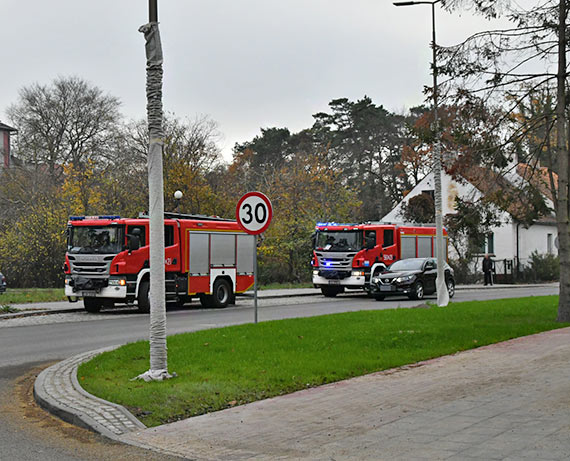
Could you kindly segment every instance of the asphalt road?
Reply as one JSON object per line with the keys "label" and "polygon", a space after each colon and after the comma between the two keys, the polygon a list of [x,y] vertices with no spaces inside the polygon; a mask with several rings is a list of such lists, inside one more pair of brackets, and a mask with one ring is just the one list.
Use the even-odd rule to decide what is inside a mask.
{"label": "asphalt road", "polygon": [[[36,406],[31,395],[33,380],[39,371],[50,363],[93,349],[148,338],[148,316],[128,309],[100,313],[96,315],[80,312],[0,321],[0,460],[48,460],[167,459],[142,450],[113,443],[89,432],[64,423],[50,416]],[[328,299],[320,296],[259,300],[259,321],[351,311],[417,306],[418,302],[399,297],[378,302],[357,293]],[[241,298],[236,306],[222,310],[203,310],[194,305],[189,308],[168,310],[167,319],[168,334],[190,331],[253,321],[252,300]],[[525,287],[493,289],[458,290],[453,302],[557,294],[558,287],[550,285],[541,287]],[[435,297],[428,297],[427,301],[435,302]]]}

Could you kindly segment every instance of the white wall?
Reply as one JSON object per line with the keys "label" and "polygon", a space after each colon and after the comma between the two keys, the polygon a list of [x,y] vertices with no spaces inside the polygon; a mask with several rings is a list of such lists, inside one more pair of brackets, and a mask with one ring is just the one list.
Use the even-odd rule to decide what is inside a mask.
{"label": "white wall", "polygon": [[[468,183],[463,184],[453,180],[448,174],[442,173],[442,211],[444,216],[448,214],[455,213],[455,199],[458,195],[464,198],[468,198],[472,200],[478,199],[481,194],[475,187]],[[419,195],[426,190],[434,190],[434,185],[433,174],[429,173],[425,178],[420,181],[393,210],[380,219],[381,221],[390,222],[404,222],[401,215],[402,209],[402,204],[407,203],[412,198]]]}
{"label": "white wall", "polygon": [[552,243],[551,254],[558,255],[558,250],[555,245],[554,242],[557,236],[557,228],[555,224],[550,225],[542,224],[536,224],[527,229],[522,226],[519,226],[519,250],[520,262],[525,265],[532,252],[536,251],[540,254],[548,254],[547,239],[548,241],[547,235],[552,233]]}

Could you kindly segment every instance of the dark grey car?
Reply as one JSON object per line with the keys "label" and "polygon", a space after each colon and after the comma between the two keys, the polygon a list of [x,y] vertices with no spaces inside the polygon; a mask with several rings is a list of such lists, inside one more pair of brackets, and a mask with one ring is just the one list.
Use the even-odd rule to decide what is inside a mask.
{"label": "dark grey car", "polygon": [[[435,258],[411,258],[394,262],[389,268],[378,275],[371,278],[370,285],[370,293],[376,300],[383,300],[386,296],[403,295],[407,296],[411,299],[423,299],[425,295],[436,293],[437,263]],[[454,270],[445,262],[444,272],[447,287],[450,299],[455,293],[455,289]]]}

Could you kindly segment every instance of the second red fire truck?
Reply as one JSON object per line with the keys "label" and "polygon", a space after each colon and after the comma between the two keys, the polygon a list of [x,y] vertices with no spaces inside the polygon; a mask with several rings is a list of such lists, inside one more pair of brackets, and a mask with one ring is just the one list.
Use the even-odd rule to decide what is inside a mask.
{"label": "second red fire truck", "polygon": [[[136,300],[139,311],[148,312],[150,307],[149,298],[149,217],[131,218],[121,218],[117,216],[70,217],[67,228],[68,244],[65,260],[65,294],[71,302],[83,297],[84,307],[89,312],[97,312],[103,307],[110,307],[117,303],[132,303]],[[254,260],[253,256],[255,237],[242,231],[236,221],[213,217],[173,214],[165,214],[164,224],[166,292],[167,300],[183,303],[188,302],[194,297],[198,297],[204,307],[224,307],[235,302],[235,294],[247,291],[254,283]]]}
{"label": "second red fire truck", "polygon": [[[411,225],[369,222],[360,224],[318,223],[313,238],[312,279],[314,286],[320,288],[324,296],[333,297],[347,289],[368,290],[372,268],[375,271],[388,266],[398,259],[421,257],[432,257],[436,255],[436,230],[435,226]],[[444,240],[447,255],[447,233],[444,228]]]}

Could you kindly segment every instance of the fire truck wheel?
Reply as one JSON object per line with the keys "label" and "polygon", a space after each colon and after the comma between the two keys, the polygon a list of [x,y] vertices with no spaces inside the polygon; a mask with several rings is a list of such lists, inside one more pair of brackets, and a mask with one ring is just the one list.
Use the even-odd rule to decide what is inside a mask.
{"label": "fire truck wheel", "polygon": [[343,287],[327,286],[322,286],[321,289],[322,294],[326,297],[334,297],[338,294],[343,292],[344,291]]}
{"label": "fire truck wheel", "polygon": [[412,291],[409,296],[411,298],[409,299],[420,300],[424,298],[424,287],[422,282],[421,281],[417,281],[414,285],[412,289]]}
{"label": "fire truck wheel", "polygon": [[229,303],[232,297],[232,289],[230,284],[227,279],[219,278],[214,283],[212,298],[212,306],[216,308],[225,308]]}
{"label": "fire truck wheel", "polygon": [[83,300],[85,310],[90,313],[95,313],[99,312],[102,307],[102,304],[101,300],[95,297],[85,297]]}
{"label": "fire truck wheel", "polygon": [[199,297],[201,305],[204,308],[209,308],[213,307],[212,300],[213,296],[210,295],[200,294]]}
{"label": "fire truck wheel", "polygon": [[146,313],[150,312],[150,306],[149,291],[150,285],[149,280],[143,280],[140,284],[139,291],[139,295],[137,299],[138,311],[142,313]]}

